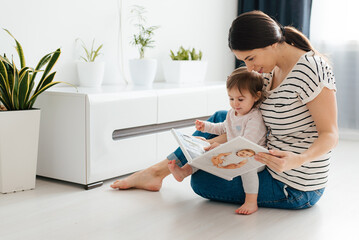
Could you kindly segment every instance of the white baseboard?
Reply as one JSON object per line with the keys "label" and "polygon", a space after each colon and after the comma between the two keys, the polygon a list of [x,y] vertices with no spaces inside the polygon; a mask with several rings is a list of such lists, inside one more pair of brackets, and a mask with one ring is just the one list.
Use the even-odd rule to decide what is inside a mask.
{"label": "white baseboard", "polygon": [[355,129],[339,129],[339,139],[346,140],[350,140],[359,141],[359,130]]}

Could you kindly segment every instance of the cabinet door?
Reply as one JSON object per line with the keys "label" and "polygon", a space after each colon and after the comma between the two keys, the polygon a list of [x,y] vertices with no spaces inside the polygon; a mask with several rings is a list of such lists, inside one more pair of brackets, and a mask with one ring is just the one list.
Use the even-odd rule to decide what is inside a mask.
{"label": "cabinet door", "polygon": [[88,182],[90,183],[130,173],[148,167],[150,163],[155,162],[156,156],[156,134],[152,134],[117,140],[113,140],[113,132],[116,130],[155,124],[157,120],[157,97],[155,93],[151,92],[135,92],[133,93],[123,93],[115,95],[105,94],[88,95],[87,112],[87,136],[86,140],[88,148],[87,151],[87,170]]}
{"label": "cabinet door", "polygon": [[111,133],[115,130],[154,124],[157,122],[157,96],[155,92],[137,91],[139,92],[124,92],[120,94],[93,94],[87,95],[87,105],[86,103],[87,118],[89,121],[89,126],[92,132],[95,130],[106,131],[110,131]]}
{"label": "cabinet door", "polygon": [[157,162],[156,153],[156,134],[147,135],[129,138],[117,140],[108,140],[102,145],[92,150],[91,153],[90,161],[88,161],[88,182],[91,183],[131,173],[149,167]]}
{"label": "cabinet door", "polygon": [[205,116],[207,115],[207,94],[205,89],[199,88],[195,88],[193,89],[170,89],[163,91],[158,91],[158,123],[162,123],[180,120],[193,118]]}

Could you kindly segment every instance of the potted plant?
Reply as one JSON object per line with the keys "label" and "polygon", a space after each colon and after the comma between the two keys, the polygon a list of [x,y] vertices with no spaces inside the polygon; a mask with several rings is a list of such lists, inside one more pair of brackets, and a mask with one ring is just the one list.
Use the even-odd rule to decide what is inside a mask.
{"label": "potted plant", "polygon": [[195,48],[190,49],[186,49],[181,46],[175,55],[171,49],[170,54],[171,60],[168,60],[163,63],[164,75],[167,82],[176,83],[194,83],[203,82],[205,78],[207,67],[207,62],[202,60],[202,51],[196,51]]}
{"label": "potted plant", "polygon": [[105,63],[102,61],[96,61],[95,63],[96,58],[100,55],[100,51],[104,45],[102,44],[95,49],[94,47],[95,39],[93,39],[91,49],[87,48],[87,47],[83,41],[77,38],[76,41],[81,41],[82,45],[85,55],[80,57],[85,61],[77,61],[77,67],[80,86],[87,87],[100,87],[103,81],[104,70],[105,68]]}
{"label": "potted plant", "polygon": [[[59,83],[54,81],[55,72],[51,72],[61,53],[60,49],[46,55],[40,60],[35,68],[26,66],[25,57],[21,45],[8,30],[4,29],[15,41],[17,51],[20,61],[21,68],[18,69],[13,60],[9,60],[6,55],[0,56],[0,141],[0,192],[5,193],[35,188],[36,170],[38,147],[40,116],[40,109],[34,109],[33,106],[38,96],[47,89]],[[43,72],[37,86],[35,83],[35,78],[39,72]]]}
{"label": "potted plant", "polygon": [[160,27],[156,26],[145,27],[146,19],[144,15],[146,11],[144,7],[136,5],[134,5],[131,11],[131,20],[137,22],[133,25],[138,29],[138,33],[133,35],[133,39],[130,43],[138,49],[139,55],[139,59],[129,59],[129,68],[131,77],[133,84],[138,85],[142,85],[147,86],[151,85],[154,80],[156,74],[157,66],[157,60],[145,58],[145,49],[154,47],[154,41],[153,39],[154,31]]}

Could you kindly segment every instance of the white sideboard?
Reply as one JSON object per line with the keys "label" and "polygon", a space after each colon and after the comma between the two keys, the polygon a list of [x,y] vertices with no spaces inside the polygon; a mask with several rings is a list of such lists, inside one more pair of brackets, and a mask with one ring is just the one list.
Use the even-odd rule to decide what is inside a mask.
{"label": "white sideboard", "polygon": [[86,88],[60,87],[47,90],[38,99],[35,107],[41,108],[40,138],[38,158],[37,175],[67,181],[84,185],[86,189],[99,185],[105,180],[137,171],[145,168],[163,159],[178,146],[169,131],[171,127],[180,128],[186,132],[194,132],[194,119],[211,115],[216,111],[230,108],[224,82],[193,85],[181,85],[161,83],[157,83],[150,87],[118,86],[104,86],[100,88]]}

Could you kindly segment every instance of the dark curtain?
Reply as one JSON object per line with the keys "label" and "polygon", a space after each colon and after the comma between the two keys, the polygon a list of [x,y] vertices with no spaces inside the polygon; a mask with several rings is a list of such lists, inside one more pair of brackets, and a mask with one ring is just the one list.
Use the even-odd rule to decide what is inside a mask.
{"label": "dark curtain", "polygon": [[[254,10],[260,10],[267,14],[284,26],[292,26],[296,28],[305,34],[309,39],[311,10],[312,4],[312,0],[238,0],[238,16],[242,13]],[[244,64],[236,60],[236,67]]]}

